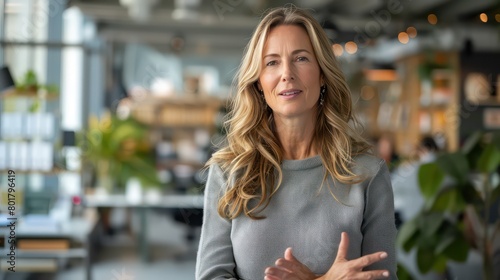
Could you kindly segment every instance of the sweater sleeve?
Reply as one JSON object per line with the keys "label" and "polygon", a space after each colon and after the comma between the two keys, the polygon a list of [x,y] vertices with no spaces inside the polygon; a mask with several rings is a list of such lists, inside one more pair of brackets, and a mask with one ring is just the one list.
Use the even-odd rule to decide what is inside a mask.
{"label": "sweater sleeve", "polygon": [[390,274],[390,279],[397,279],[396,270],[396,258],[395,243],[397,231],[395,226],[394,211],[394,202],[389,171],[384,161],[380,161],[377,171],[370,181],[366,191],[364,216],[362,228],[363,235],[362,256],[380,251],[385,251],[388,255],[387,259],[377,262],[366,268],[368,270],[387,269]]}
{"label": "sweater sleeve", "polygon": [[235,271],[235,264],[231,236],[231,221],[220,216],[217,211],[217,206],[223,186],[226,184],[222,170],[216,165],[212,165],[209,170],[205,191],[203,224],[201,234],[199,247],[197,255],[196,272],[196,280],[204,280],[237,279]]}

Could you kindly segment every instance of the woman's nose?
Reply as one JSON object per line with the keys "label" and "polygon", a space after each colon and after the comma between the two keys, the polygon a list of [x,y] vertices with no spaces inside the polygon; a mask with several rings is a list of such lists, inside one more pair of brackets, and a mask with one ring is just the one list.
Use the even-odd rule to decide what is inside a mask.
{"label": "woman's nose", "polygon": [[284,82],[293,80],[295,79],[294,75],[295,76],[294,72],[292,68],[292,64],[291,66],[290,63],[283,63],[283,69],[282,76],[281,80]]}

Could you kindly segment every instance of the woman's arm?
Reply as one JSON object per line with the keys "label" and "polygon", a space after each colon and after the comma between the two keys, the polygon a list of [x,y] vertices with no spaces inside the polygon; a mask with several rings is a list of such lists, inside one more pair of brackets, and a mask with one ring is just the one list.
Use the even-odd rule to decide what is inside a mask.
{"label": "woman's arm", "polygon": [[226,279],[237,279],[235,271],[235,264],[231,239],[231,221],[220,217],[217,211],[217,206],[223,186],[226,184],[222,170],[216,165],[212,165],[209,170],[208,178],[205,189],[204,210],[203,222],[199,247],[196,266],[196,280],[203,280]]}
{"label": "woman's arm", "polygon": [[397,279],[396,270],[397,265],[396,260],[395,243],[397,231],[395,226],[394,213],[394,202],[389,171],[384,161],[380,161],[378,170],[374,176],[370,181],[366,189],[365,206],[363,222],[361,229],[363,233],[362,256],[381,251],[387,252],[388,257],[380,262],[376,262],[364,269],[366,270],[376,270],[385,269],[389,271],[390,275],[390,279]]}

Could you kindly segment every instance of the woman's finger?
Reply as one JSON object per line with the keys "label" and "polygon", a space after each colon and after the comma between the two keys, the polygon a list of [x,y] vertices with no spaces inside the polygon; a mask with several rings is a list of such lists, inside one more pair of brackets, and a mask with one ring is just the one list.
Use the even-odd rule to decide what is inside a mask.
{"label": "woman's finger", "polygon": [[359,258],[354,260],[352,260],[352,264],[357,268],[361,270],[365,267],[384,259],[388,257],[386,252],[378,252],[376,253],[370,254]]}
{"label": "woman's finger", "polygon": [[284,255],[285,259],[290,261],[297,262],[299,261],[294,257],[293,252],[291,247],[288,247],[285,251]]}
{"label": "woman's finger", "polygon": [[335,261],[335,262],[339,261],[343,261],[347,260],[347,256],[349,245],[349,238],[346,232],[342,232],[341,234],[341,238],[340,242],[339,247]]}
{"label": "woman's finger", "polygon": [[281,258],[275,262],[275,264],[276,266],[281,268],[290,272],[296,271],[299,267],[300,264]]}
{"label": "woman's finger", "polygon": [[264,278],[264,280],[281,280],[281,279],[272,275],[266,275]]}
{"label": "woman's finger", "polygon": [[265,273],[266,276],[271,276],[279,278],[277,279],[282,279],[289,274],[289,272],[283,268],[277,267],[273,266],[275,267],[270,267],[266,268]]}
{"label": "woman's finger", "polygon": [[385,270],[376,270],[374,271],[364,271],[360,272],[356,275],[355,279],[384,279],[389,277],[389,272]]}

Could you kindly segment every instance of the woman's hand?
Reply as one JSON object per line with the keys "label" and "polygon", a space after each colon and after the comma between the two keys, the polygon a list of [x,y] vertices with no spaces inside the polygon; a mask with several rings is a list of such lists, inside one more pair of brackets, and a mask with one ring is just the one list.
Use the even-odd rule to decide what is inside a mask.
{"label": "woman's hand", "polygon": [[315,274],[305,265],[298,261],[294,256],[291,248],[287,248],[284,254],[284,258],[280,258],[275,262],[275,266],[266,268],[265,273],[265,280],[311,280],[317,278]]}
{"label": "woman's hand", "polygon": [[349,245],[349,241],[347,233],[343,232],[341,236],[339,247],[335,261],[326,274],[322,276],[317,277],[304,265],[294,258],[289,247],[285,252],[285,259],[278,259],[276,262],[276,266],[267,268],[265,272],[266,272],[265,280],[306,280],[315,279],[324,280],[357,279],[383,279],[389,277],[389,272],[385,270],[363,271],[364,267],[368,266],[387,257],[387,253],[383,252],[379,252],[368,255],[352,260],[346,260]]}
{"label": "woman's hand", "polygon": [[389,277],[389,272],[386,270],[363,271],[364,268],[387,257],[387,252],[379,252],[371,254],[352,260],[347,260],[347,256],[349,244],[349,239],[347,233],[342,232],[339,247],[335,261],[327,273],[319,278],[320,280],[353,279],[383,279]]}

